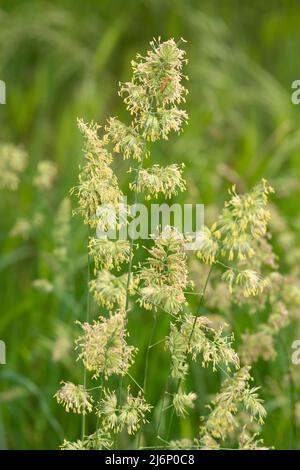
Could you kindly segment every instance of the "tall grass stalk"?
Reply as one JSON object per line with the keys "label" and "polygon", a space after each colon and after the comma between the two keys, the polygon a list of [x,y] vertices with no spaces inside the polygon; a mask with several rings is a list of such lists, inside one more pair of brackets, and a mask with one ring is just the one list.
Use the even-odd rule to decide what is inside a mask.
{"label": "tall grass stalk", "polygon": [[[86,449],[119,448],[119,436],[137,434],[136,445],[140,448],[143,430],[155,405],[146,402],[151,348],[160,342],[153,343],[158,311],[169,315],[169,333],[163,343],[170,356],[170,366],[164,392],[161,401],[156,433],[156,438],[168,448],[176,447],[221,448],[232,437],[232,423],[238,422],[238,412],[243,411],[248,420],[263,424],[266,413],[255,387],[251,388],[250,366],[240,367],[239,357],[233,347],[233,334],[224,334],[223,327],[215,327],[209,318],[200,314],[213,271],[218,267],[219,281],[224,281],[232,296],[236,289],[245,298],[261,295],[268,284],[259,271],[248,267],[249,259],[254,256],[257,245],[266,235],[270,214],[267,207],[268,197],[273,190],[264,179],[245,195],[239,195],[234,185],[229,192],[229,199],[215,224],[203,229],[203,242],[196,253],[197,260],[209,266],[195,315],[186,308],[186,294],[193,285],[189,276],[185,235],[172,226],[161,227],[152,237],[152,243],[145,260],[134,266],[134,232],[129,231],[130,240],[110,240],[109,235],[111,228],[121,227],[124,222],[119,212],[123,197],[111,165],[113,158],[121,154],[125,160],[132,159],[138,161],[135,177],[128,187],[133,193],[135,208],[140,193],[150,200],[162,195],[167,199],[186,189],[182,165],[172,164],[162,167],[156,164],[151,167],[143,168],[145,160],[149,155],[148,144],[163,139],[167,140],[172,131],[180,132],[188,117],[186,111],[179,108],[180,103],[184,103],[187,92],[182,83],[184,77],[182,70],[186,62],[185,53],[173,39],[162,43],[160,39],[151,42],[151,48],[145,57],[138,55],[136,60],[132,62],[133,76],[131,81],[121,84],[119,93],[132,117],[131,123],[127,125],[115,118],[108,119],[101,139],[97,123],[86,124],[80,119],[78,125],[85,139],[85,162],[79,174],[79,185],[71,190],[78,198],[77,212],[89,227],[100,229],[101,237],[89,237],[87,316],[85,322],[81,323],[82,333],[76,340],[77,357],[84,363],[83,385],[65,382],[55,396],[66,409],[82,415],[81,441],[63,443],[62,449],[82,448]],[[190,359],[211,367],[213,372],[226,366],[226,378],[210,407],[210,412],[202,421],[200,432],[191,440],[169,441],[174,415],[184,419],[193,411],[197,393],[187,390]],[[131,298],[152,315],[152,324],[144,359],[144,375],[142,385],[129,371],[135,359],[136,349],[127,340]],[[236,438],[240,446],[258,448],[262,443],[245,426],[237,425],[240,434]],[[90,323],[90,291],[99,306],[108,312]],[[96,431],[86,436],[86,413],[96,414]],[[170,408],[171,412],[166,438],[162,438],[160,430],[163,417]],[[87,388],[87,372],[92,373],[92,379],[100,380],[98,394]],[[90,281],[90,256],[94,264],[95,278]],[[175,394],[169,392],[170,380],[176,380]],[[126,262],[127,266],[121,275],[116,274]],[[124,385],[126,377],[131,380],[125,391]],[[129,207],[122,208],[125,213],[129,212]],[[136,389],[134,395],[131,391],[131,385]],[[171,401],[165,406],[166,396]],[[118,390],[113,389],[118,382]]]}

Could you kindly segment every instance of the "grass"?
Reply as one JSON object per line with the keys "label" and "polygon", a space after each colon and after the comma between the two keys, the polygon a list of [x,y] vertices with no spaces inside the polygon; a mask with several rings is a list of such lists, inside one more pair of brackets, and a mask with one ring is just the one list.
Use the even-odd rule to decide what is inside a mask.
{"label": "grass", "polygon": [[[7,364],[0,368],[0,447],[18,449],[56,449],[65,435],[71,440],[80,436],[80,418],[63,413],[52,398],[62,377],[66,376],[75,381],[81,381],[82,370],[79,364],[74,367],[74,352],[54,363],[53,352],[57,346],[59,324],[74,331],[73,320],[85,318],[87,261],[85,251],[87,233],[78,218],[73,219],[68,249],[70,261],[64,271],[67,291],[58,288],[51,294],[46,295],[32,288],[33,279],[54,275],[50,260],[53,247],[52,231],[60,201],[75,183],[81,156],[81,139],[76,127],[76,116],[103,122],[108,115],[125,116],[125,110],[115,96],[118,81],[129,78],[129,61],[137,50],[146,50],[146,45],[153,36],[186,38],[190,80],[187,104],[190,124],[180,138],[153,145],[156,162],[164,165],[172,154],[172,163],[184,161],[191,197],[206,204],[208,208],[221,207],[228,187],[233,183],[246,190],[264,176],[270,179],[278,194],[276,201],[299,245],[299,231],[295,222],[299,214],[299,138],[300,108],[290,103],[291,82],[298,78],[298,29],[300,13],[296,1],[284,6],[273,0],[271,10],[255,0],[251,5],[238,5],[232,0],[217,2],[176,1],[126,2],[126,12],[122,1],[108,2],[33,1],[1,2],[0,14],[0,78],[7,83],[7,104],[0,107],[1,142],[23,143],[30,156],[29,166],[16,193],[1,191],[0,277],[1,293],[0,338],[7,344]],[[262,395],[269,413],[263,434],[266,444],[278,448],[299,448],[299,430],[291,425],[291,402],[299,394],[300,382],[295,385],[294,396],[288,388],[274,398],[270,378],[279,385],[290,367],[290,346],[297,333],[291,325],[277,345],[278,356],[274,363],[259,361],[254,368],[255,382],[262,385]],[[151,357],[147,390],[148,400],[157,402],[162,395],[168,358],[162,355],[163,343],[150,349]],[[49,195],[37,195],[31,184],[37,161],[48,158],[58,165],[58,177],[54,188]],[[133,340],[146,355],[152,316],[136,307],[132,313],[129,326]],[[203,370],[195,370],[194,379],[202,412],[209,396],[218,389],[222,372],[212,375]],[[25,215],[30,221],[38,210],[43,212],[46,222],[42,228],[34,230],[27,240],[7,236],[17,218]],[[253,319],[237,309],[231,314],[237,339]],[[190,436],[199,423],[193,420],[174,421],[173,430],[184,436]],[[151,344],[158,342],[168,331],[167,318],[159,315]],[[144,356],[140,353],[131,374],[142,384],[144,375]],[[116,163],[118,174],[122,174],[121,185],[128,184],[124,161]],[[137,336],[135,326],[138,321],[144,325]],[[280,247],[274,239],[275,247],[280,254]]]}

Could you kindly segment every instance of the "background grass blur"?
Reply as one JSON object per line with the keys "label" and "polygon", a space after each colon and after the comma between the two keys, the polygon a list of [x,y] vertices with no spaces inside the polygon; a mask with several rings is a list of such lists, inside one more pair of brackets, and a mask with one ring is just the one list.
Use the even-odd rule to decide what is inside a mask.
{"label": "background grass blur", "polygon": [[[14,449],[56,449],[65,435],[71,440],[79,436],[79,418],[66,413],[52,398],[61,379],[81,381],[82,369],[68,343],[74,329],[73,319],[84,318],[86,290],[86,249],[87,231],[79,218],[74,218],[68,246],[69,260],[64,269],[64,289],[56,289],[50,294],[41,293],[31,287],[33,279],[51,276],[52,233],[59,203],[76,181],[82,154],[82,140],[76,126],[77,116],[103,123],[107,116],[116,115],[126,120],[127,115],[117,92],[118,82],[130,78],[130,61],[137,52],[145,53],[151,38],[160,36],[164,39],[185,37],[189,62],[186,71],[190,78],[187,105],[190,121],[181,137],[172,136],[168,142],[154,144],[152,158],[156,163],[185,162],[189,189],[189,200],[222,206],[229,185],[235,182],[244,191],[263,177],[269,178],[277,192],[276,203],[291,225],[299,215],[300,167],[300,106],[291,105],[291,82],[300,78],[299,58],[300,42],[299,30],[300,16],[299,2],[278,0],[242,2],[235,0],[218,1],[206,0],[113,0],[48,0],[0,0],[0,77],[7,85],[7,104],[0,107],[0,142],[22,143],[31,160],[17,192],[1,191],[0,207],[1,227],[0,281],[1,289],[0,320],[0,338],[7,344],[7,364],[0,367],[0,447]],[[285,401],[274,400],[266,385],[270,374],[279,383],[286,370],[290,345],[296,333],[291,328],[285,335],[286,350],[279,348],[278,359],[272,363],[259,362],[254,368],[255,383],[263,386],[261,393],[266,402],[269,413],[263,434],[266,444],[281,448],[300,448],[297,433],[292,430],[288,391]],[[135,307],[131,315],[130,326],[133,341],[140,349],[132,374],[142,382],[144,355],[151,323],[151,315]],[[38,161],[43,159],[53,160],[58,165],[58,176],[51,194],[37,194],[30,183]],[[152,351],[148,400],[157,402],[162,393],[168,364],[162,347]],[[47,221],[25,241],[8,235],[16,220],[24,216],[30,219],[37,210],[44,212]],[[201,413],[212,392],[218,389],[220,376],[200,369],[194,372]],[[196,431],[197,421],[176,421],[173,435],[190,436]],[[119,160],[116,164],[122,186],[129,180],[123,162]],[[157,341],[167,330],[167,319],[160,317]],[[240,314],[235,323],[237,337],[247,320]],[[66,353],[56,358],[56,348],[65,348]]]}

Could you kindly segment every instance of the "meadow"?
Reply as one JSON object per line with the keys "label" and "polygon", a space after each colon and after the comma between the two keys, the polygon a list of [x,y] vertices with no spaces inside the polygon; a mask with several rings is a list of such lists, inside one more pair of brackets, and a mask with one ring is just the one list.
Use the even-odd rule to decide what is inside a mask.
{"label": "meadow", "polygon": [[[245,2],[128,0],[102,1],[2,1],[0,7],[0,78],[6,85],[6,104],[0,104],[0,183],[1,239],[0,258],[1,294],[0,339],[6,343],[6,364],[0,364],[0,449],[58,449],[64,440],[74,444],[100,427],[114,438],[99,436],[85,445],[130,449],[141,447],[255,448],[300,449],[300,369],[295,341],[300,340],[299,232],[300,106],[292,103],[292,83],[300,77],[298,62],[300,9],[296,1]],[[151,186],[144,173],[144,187],[128,170],[141,164],[137,156],[142,141],[134,140],[134,156],[123,159],[128,143],[110,119],[115,116],[129,126],[131,107],[136,107],[138,136],[144,138],[150,155],[143,160],[141,168],[174,166],[168,182],[171,203],[204,203],[207,242],[201,252],[184,254],[181,243],[169,233],[171,250],[175,255],[173,285],[188,302],[184,307],[180,296],[170,305],[168,296],[150,297],[147,283],[166,252],[164,239],[156,241],[158,258],[151,240],[141,242],[132,262],[144,291],[135,285],[114,301],[90,283],[94,278],[95,256],[87,251],[95,227],[91,217],[92,200],[88,199],[88,216],[86,220],[85,193],[78,193],[78,178],[84,167],[86,155],[102,148],[104,134],[117,149],[111,163],[104,151],[101,161],[110,176],[110,196],[117,176],[117,189],[134,201],[138,183],[141,199],[147,205],[166,202],[166,186]],[[185,54],[182,72],[171,67],[172,79],[156,74],[147,89],[164,106],[181,96],[180,83],[188,90],[185,100],[175,104],[186,112],[189,118],[168,115],[162,131],[142,120],[144,103],[139,95],[133,100],[130,86],[118,97],[119,83],[129,83],[134,73],[131,62],[139,52],[144,58],[154,37],[164,42],[172,39]],[[122,342],[125,362],[92,378],[94,370],[80,345],[87,339],[74,343],[83,330],[77,322],[92,321],[116,308],[116,304],[127,313],[128,344],[138,349],[128,375],[120,379],[131,353]],[[97,414],[66,413],[63,406],[71,395],[60,395],[60,404],[55,398],[62,381],[85,385],[86,390],[104,385]],[[220,434],[220,418],[209,421],[212,411],[222,404],[221,387],[233,376],[238,359],[243,372],[240,403],[231,410],[236,422],[225,437]],[[135,397],[143,390],[148,407],[141,399],[139,422],[131,424],[127,416],[113,424],[104,410],[104,399],[110,397],[108,387],[125,400],[128,384]],[[189,349],[176,370],[169,332],[178,328]],[[227,242],[226,235],[245,233],[244,221],[253,228],[251,246],[244,243],[239,261],[240,240]],[[209,319],[209,323],[189,325],[182,312]],[[202,342],[204,330],[210,342],[192,345],[195,327]],[[121,272],[126,275],[131,258],[125,250]],[[186,389],[173,405],[170,397],[177,395],[184,376]],[[138,272],[146,261],[153,270]],[[92,121],[102,126],[95,135]],[[187,375],[181,373],[186,361],[189,368]],[[247,269],[260,274],[250,279]],[[171,327],[174,315],[182,319]],[[223,213],[225,200],[230,213]],[[222,242],[222,254],[215,246]],[[186,274],[193,282],[193,287],[186,281]],[[249,365],[253,381],[247,377]],[[172,370],[173,378],[165,384]]]}

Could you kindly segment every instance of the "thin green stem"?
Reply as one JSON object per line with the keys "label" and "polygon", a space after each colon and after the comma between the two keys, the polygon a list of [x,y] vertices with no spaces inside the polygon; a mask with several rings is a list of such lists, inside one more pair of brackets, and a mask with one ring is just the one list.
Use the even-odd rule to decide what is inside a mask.
{"label": "thin green stem", "polygon": [[173,404],[171,404],[169,405],[162,410],[164,412],[173,407]]}
{"label": "thin green stem", "polygon": [[154,343],[149,346],[149,349],[151,349],[156,346],[165,342],[166,340],[166,338],[164,338]]}
{"label": "thin green stem", "polygon": [[[215,264],[212,264],[209,270],[201,295],[196,312],[196,313],[192,327],[188,340],[186,351],[186,357],[188,352],[191,342],[192,338],[195,328],[198,317],[202,306],[207,288],[209,281],[214,265]],[[169,439],[170,435],[175,412],[174,407],[173,407],[167,434],[167,442]],[[182,380],[181,377],[178,381],[177,388],[177,394],[179,391]]]}
{"label": "thin green stem", "polygon": [[[151,345],[155,331],[156,325],[156,315],[154,312],[153,317],[153,319],[151,332],[149,337],[147,349],[146,354],[145,366],[144,375],[143,389],[144,393],[144,397],[146,400],[146,393],[148,377],[149,361]],[[138,435],[137,444],[137,448],[141,447],[140,446],[140,442],[142,433],[142,425],[141,427]]]}
{"label": "thin green stem", "polygon": [[[130,293],[130,285],[132,273],[133,257],[133,251],[134,243],[133,234],[129,234],[130,236],[130,244],[129,259],[128,272],[126,290],[125,312],[128,312]],[[138,192],[137,187],[139,178],[140,170],[142,169],[143,165],[144,155],[143,155],[138,169],[137,170],[135,181],[134,201],[134,205],[136,205],[138,201]]]}
{"label": "thin green stem", "polygon": [[[101,375],[100,384],[100,386],[96,388],[99,388],[99,396],[98,401],[100,402],[102,397],[103,391],[103,375]],[[98,446],[98,433],[100,426],[100,418],[101,417],[97,416],[96,425],[96,438],[97,448]]]}
{"label": "thin green stem", "polygon": [[88,392],[100,389],[101,388],[100,384],[99,386],[97,386],[90,388],[86,389],[87,393]]}
{"label": "thin green stem", "polygon": [[[122,400],[123,386],[123,374],[120,379],[119,385],[118,396],[118,401],[120,404]],[[118,449],[119,439],[119,433],[117,433],[115,439],[115,444],[114,446],[116,451]]]}
{"label": "thin green stem", "polygon": [[159,418],[157,427],[156,434],[157,439],[161,439],[159,435],[159,433],[161,425],[162,418],[165,401],[166,395],[167,395],[167,391],[169,380],[169,375],[168,377],[165,386],[163,394],[163,398],[162,398],[160,410],[159,414]]}
{"label": "thin green stem", "polygon": [[143,387],[144,391],[144,395],[146,398],[146,390],[148,378],[149,360],[150,354],[150,350],[154,335],[156,326],[156,320],[157,318],[155,312],[153,315],[153,320],[152,329],[149,338],[147,350],[146,355],[145,369]]}
{"label": "thin green stem", "polygon": [[130,379],[131,379],[140,390],[143,391],[143,389],[134,378],[127,370],[127,373],[126,373]]}

